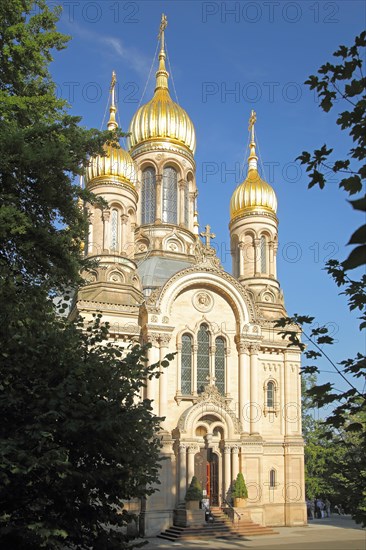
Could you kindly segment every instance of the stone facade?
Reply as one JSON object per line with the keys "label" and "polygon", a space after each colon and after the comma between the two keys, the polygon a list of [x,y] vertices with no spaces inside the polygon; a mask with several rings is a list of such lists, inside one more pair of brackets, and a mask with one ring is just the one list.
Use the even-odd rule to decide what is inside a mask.
{"label": "stone facade", "polygon": [[[169,130],[169,119],[165,135],[133,136],[133,145],[129,152],[136,168],[137,182],[100,173],[86,180],[90,189],[107,200],[109,207],[103,210],[88,205],[91,229],[86,249],[87,256],[98,260],[98,266],[86,275],[88,284],[79,291],[72,314],[79,312],[87,318],[99,310],[110,324],[112,337],[123,342],[134,340],[151,343],[149,362],[160,362],[168,352],[177,352],[167,368],[161,369],[161,378],[148,381],[144,397],[152,400],[154,412],[165,419],[162,424],[162,463],[159,488],[140,509],[140,503],[129,503],[130,509],[141,511],[141,524],[146,535],[155,535],[172,524],[193,475],[198,476],[212,505],[222,505],[230,496],[230,485],[240,471],[244,474],[249,493],[247,510],[254,521],[264,525],[305,525],[303,442],[301,433],[300,354],[289,348],[274,326],[274,320],[286,314],[276,270],[277,233],[278,221],[272,203],[240,204],[240,210],[231,212],[230,231],[234,275],[225,272],[210,243],[212,236],[207,226],[202,242],[198,233],[194,152],[192,145]],[[157,94],[165,93],[169,108],[179,117],[179,107],[169,98],[162,40],[154,101],[161,101]],[[256,169],[254,145],[249,158],[250,169]],[[136,128],[138,121],[134,120],[130,128]]]}

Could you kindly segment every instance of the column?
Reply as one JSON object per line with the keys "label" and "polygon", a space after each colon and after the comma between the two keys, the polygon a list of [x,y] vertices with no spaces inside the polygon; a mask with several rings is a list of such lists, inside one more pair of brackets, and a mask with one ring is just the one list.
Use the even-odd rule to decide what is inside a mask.
{"label": "column", "polygon": [[273,262],[273,275],[276,280],[277,278],[277,262],[276,264],[277,254],[278,244],[276,241],[274,244]]}
{"label": "column", "polygon": [[197,395],[197,356],[198,346],[199,345],[195,344],[191,347],[193,348],[192,367],[192,393],[193,395]]}
{"label": "column", "polygon": [[280,413],[280,417],[281,435],[285,436],[285,412],[284,405],[285,401],[284,397],[285,393],[284,388],[284,369],[285,363],[284,360],[281,364],[280,377],[280,402],[279,407]]}
{"label": "column", "polygon": [[185,187],[186,183],[183,179],[178,182],[178,191],[179,195],[178,204],[179,211],[178,218],[178,223],[181,227],[185,225],[185,199]]}
{"label": "column", "polygon": [[188,229],[193,232],[194,227],[193,227],[195,208],[195,202],[197,194],[196,190],[195,192],[189,192],[189,221],[187,229]]}
{"label": "column", "polygon": [[177,379],[176,392],[177,396],[181,396],[182,395],[181,390],[181,353],[182,347],[181,340],[177,345]]}
{"label": "column", "polygon": [[239,472],[239,447],[235,444],[232,448],[232,479],[235,480]]}
{"label": "column", "polygon": [[270,277],[274,277],[274,244],[272,240],[268,245],[269,249],[269,273]]}
{"label": "column", "polygon": [[[157,385],[158,381],[154,376],[151,380],[147,378],[146,398],[152,401],[152,406],[154,414],[158,415],[157,393]],[[159,362],[160,353],[159,350],[159,344],[156,335],[148,335],[147,341],[152,344],[152,347],[148,349],[148,364],[151,365]]]}
{"label": "column", "polygon": [[300,365],[296,365],[297,385],[297,420],[298,418],[297,426],[297,430],[299,435],[303,434],[302,433],[302,425],[301,404],[301,382],[300,369]]}
{"label": "column", "polygon": [[188,447],[187,476],[187,483],[188,485],[191,481],[195,473],[195,467],[194,469],[195,463],[195,455],[198,451],[196,445],[191,445]]}
{"label": "column", "polygon": [[215,360],[216,346],[212,344],[209,348],[209,380],[207,383],[211,385],[215,385],[216,380],[215,373]]}
{"label": "column", "polygon": [[238,278],[244,276],[244,252],[245,245],[243,242],[239,242],[238,247],[239,262],[236,264],[239,265],[239,272],[237,276]]}
{"label": "column", "polygon": [[[160,365],[159,390],[159,416],[167,418],[168,391],[167,374],[168,376],[167,369]],[[159,359],[161,363],[168,352],[168,347],[170,340],[170,336],[166,335],[160,336],[160,352]]]}
{"label": "column", "polygon": [[122,214],[120,218],[121,219],[120,228],[120,233],[118,237],[119,248],[118,252],[121,253],[126,253],[127,247],[128,249],[127,235],[128,219],[128,215],[124,214]]}
{"label": "column", "polygon": [[87,252],[89,254],[93,254],[94,250],[97,250],[97,247],[95,246],[93,241],[94,237],[94,230],[93,223],[94,213],[89,212],[89,221],[87,243],[88,247]]}
{"label": "column", "polygon": [[236,342],[238,354],[239,370],[239,417],[242,427],[244,433],[250,433],[250,377],[249,350],[247,345],[242,341],[240,336],[236,338]]}
{"label": "column", "polygon": [[256,434],[260,433],[260,427],[259,423],[261,416],[261,408],[258,397],[258,357],[259,345],[252,345],[250,349],[250,434]]}
{"label": "column", "polygon": [[162,176],[157,174],[156,179],[156,209],[155,222],[157,223],[161,223],[162,221]]}
{"label": "column", "polygon": [[231,473],[231,449],[229,445],[225,445],[224,448],[224,497],[226,500],[227,496],[227,493],[230,488],[232,482]]}
{"label": "column", "polygon": [[187,487],[187,481],[186,448],[186,444],[180,442],[179,447],[179,501],[184,501],[185,496]]}
{"label": "column", "polygon": [[103,213],[103,251],[109,251],[110,245],[110,211],[106,210]]}
{"label": "column", "polygon": [[258,277],[261,273],[261,256],[260,243],[260,239],[254,239],[255,253],[254,258],[255,256],[255,264],[254,275]]}
{"label": "column", "polygon": [[284,436],[288,436],[290,431],[289,418],[289,409],[288,404],[289,406],[290,392],[290,366],[288,354],[285,350],[284,355],[284,400],[282,410],[284,418]]}

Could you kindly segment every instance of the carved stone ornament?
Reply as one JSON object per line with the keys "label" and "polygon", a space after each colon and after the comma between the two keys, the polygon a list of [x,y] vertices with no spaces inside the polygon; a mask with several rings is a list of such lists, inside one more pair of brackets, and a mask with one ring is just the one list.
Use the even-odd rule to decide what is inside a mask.
{"label": "carved stone ornament", "polygon": [[214,304],[214,300],[213,298],[208,292],[204,291],[198,291],[200,292],[195,293],[192,299],[193,306],[199,311],[202,312],[208,312],[212,309]]}

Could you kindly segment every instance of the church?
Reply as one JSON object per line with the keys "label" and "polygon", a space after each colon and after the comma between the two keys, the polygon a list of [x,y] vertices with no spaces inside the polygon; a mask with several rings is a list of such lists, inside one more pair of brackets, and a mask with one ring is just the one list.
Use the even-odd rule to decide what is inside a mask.
{"label": "church", "polygon": [[[306,523],[303,444],[301,420],[300,352],[286,344],[275,327],[275,320],[286,315],[283,293],[277,278],[276,263],[278,236],[277,200],[275,190],[259,176],[255,129],[256,115],[252,110],[249,121],[250,144],[246,178],[234,191],[227,209],[232,260],[232,274],[224,270],[211,242],[214,237],[210,227],[200,228],[198,222],[195,158],[196,141],[194,125],[186,111],[171,99],[164,41],[167,22],[164,15],[160,27],[158,64],[154,96],[134,114],[128,130],[127,147],[105,145],[106,155],[92,158],[86,169],[85,186],[108,202],[107,210],[88,205],[90,229],[85,251],[88,258],[97,260],[97,267],[88,272],[85,286],[81,288],[74,302],[72,315],[79,313],[88,319],[97,310],[110,325],[112,337],[119,342],[138,341],[151,344],[148,360],[152,363],[160,362],[168,353],[177,353],[158,379],[148,380],[142,398],[151,399],[154,413],[165,418],[161,425],[162,463],[159,489],[143,503],[135,503],[147,536],[155,535],[174,523],[175,510],[182,505],[190,480],[196,475],[211,506],[226,506],[232,481],[242,471],[248,489],[247,510],[252,520],[265,526],[302,525]],[[117,129],[115,92],[116,76],[113,72],[108,130]]]}

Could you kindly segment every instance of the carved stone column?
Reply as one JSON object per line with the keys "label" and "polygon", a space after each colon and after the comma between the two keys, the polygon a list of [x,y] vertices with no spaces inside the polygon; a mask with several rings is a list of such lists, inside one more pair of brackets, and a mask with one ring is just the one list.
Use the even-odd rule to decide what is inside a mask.
{"label": "carved stone column", "polygon": [[89,212],[89,221],[88,232],[88,236],[87,247],[88,245],[87,253],[89,254],[93,254],[94,250],[96,250],[97,249],[96,244],[93,240],[94,240],[94,225],[93,227],[94,219],[94,212]]}
{"label": "carved stone column", "polygon": [[259,345],[252,345],[250,349],[251,354],[250,355],[250,434],[258,434],[260,431],[260,426],[259,424],[261,416],[261,407],[259,403],[258,394],[258,357]]}
{"label": "carved stone column", "polygon": [[195,203],[197,195],[196,191],[192,192],[189,192],[189,215],[188,226],[187,228],[191,231],[193,231],[194,227],[193,227],[195,208]]}
{"label": "carved stone column", "polygon": [[232,479],[235,480],[239,472],[239,447],[235,444],[232,448]]}
{"label": "carved stone column", "polygon": [[178,191],[179,195],[178,204],[179,211],[178,218],[178,224],[181,226],[185,226],[185,187],[187,184],[183,179],[178,182]]}
{"label": "carved stone column", "polygon": [[[125,214],[121,214],[121,220],[119,233],[118,238],[119,247],[118,252],[121,253],[126,253],[127,245],[128,245],[130,240],[130,236],[127,235],[128,221],[129,217]],[[129,236],[128,241],[127,240],[127,236],[128,238]]]}
{"label": "carved stone column", "polygon": [[236,342],[238,354],[239,370],[239,418],[241,422],[243,431],[245,433],[250,433],[250,371],[249,348],[240,337],[236,337]]}
{"label": "carved stone column", "polygon": [[244,255],[245,245],[243,242],[239,242],[238,245],[238,249],[237,253],[239,256],[239,262],[236,264],[239,265],[239,272],[237,275],[238,278],[244,276]]}
{"label": "carved stone column", "polygon": [[181,340],[177,345],[177,379],[176,394],[178,397],[182,395],[181,388],[181,357],[182,345]]}
{"label": "carved stone column", "polygon": [[103,251],[108,252],[110,248],[110,211],[106,209],[103,213],[103,218],[102,216],[103,222]]}
{"label": "carved stone column", "polygon": [[188,448],[188,454],[187,475],[187,483],[188,485],[191,481],[195,473],[194,468],[195,464],[194,463],[195,455],[198,451],[198,449],[196,445],[190,445]]}
{"label": "carved stone column", "polygon": [[260,239],[254,239],[255,253],[255,271],[254,276],[260,276],[261,272],[261,254],[260,243]]}
{"label": "carved stone column", "polygon": [[226,498],[228,490],[230,489],[231,484],[232,480],[231,473],[231,449],[229,445],[225,445],[224,448],[224,498]]}
{"label": "carved stone column", "polygon": [[192,347],[193,354],[192,361],[192,393],[193,395],[197,395],[197,356],[198,346],[199,345],[195,344]]}
{"label": "carved stone column", "polygon": [[162,220],[162,176],[157,174],[156,179],[156,208],[155,223],[161,224]]}
{"label": "carved stone column", "polygon": [[277,256],[278,244],[276,241],[274,244],[274,250],[273,267],[273,275],[276,280],[277,278]]}
{"label": "carved stone column", "polygon": [[215,345],[211,345],[210,347],[209,345],[209,384],[215,385],[216,380],[215,373],[215,359],[216,347]]}
{"label": "carved stone column", "polygon": [[273,241],[270,241],[268,246],[269,248],[269,273],[270,277],[274,277],[274,245]]}
{"label": "carved stone column", "polygon": [[[168,390],[167,375],[166,368],[160,366],[159,389],[159,416],[163,417],[167,416]],[[159,358],[160,362],[164,360],[164,358],[168,352],[168,347],[170,340],[170,336],[166,335],[162,335],[160,338],[160,353]]]}
{"label": "carved stone column", "polygon": [[179,501],[184,501],[185,496],[187,487],[187,454],[186,450],[187,448],[185,443],[180,443],[179,446]]}
{"label": "carved stone column", "polygon": [[[154,414],[158,415],[159,414],[157,403],[158,391],[157,385],[158,381],[154,376],[151,380],[147,379],[146,398],[152,401],[152,406]],[[160,358],[159,341],[158,336],[151,334],[147,336],[147,342],[151,343],[152,347],[148,349],[148,361],[149,365],[159,362]]]}

